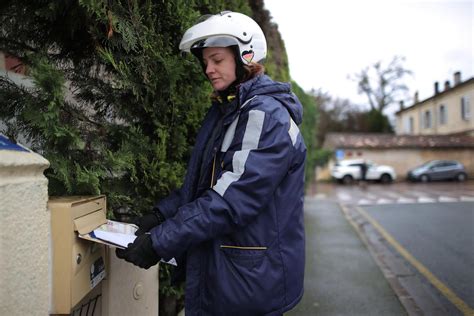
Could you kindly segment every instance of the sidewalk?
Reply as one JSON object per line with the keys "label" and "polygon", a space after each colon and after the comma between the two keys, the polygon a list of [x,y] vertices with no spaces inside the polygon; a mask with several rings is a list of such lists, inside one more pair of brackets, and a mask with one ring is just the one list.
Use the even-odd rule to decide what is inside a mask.
{"label": "sidewalk", "polygon": [[335,202],[307,197],[305,201],[306,257],[305,292],[302,300],[293,310],[285,314],[285,316],[326,315],[408,315],[369,252],[345,217],[339,205]]}

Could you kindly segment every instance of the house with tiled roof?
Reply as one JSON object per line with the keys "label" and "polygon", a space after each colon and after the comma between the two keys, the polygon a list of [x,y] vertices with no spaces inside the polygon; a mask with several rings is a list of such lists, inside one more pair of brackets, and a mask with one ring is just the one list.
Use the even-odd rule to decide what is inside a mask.
{"label": "house with tiled roof", "polygon": [[438,81],[434,83],[434,95],[420,102],[416,92],[413,105],[406,108],[402,107],[396,114],[396,126],[395,130],[397,135],[444,135],[460,133],[466,133],[474,135],[474,109],[472,109],[474,101],[474,77],[464,81],[461,80],[461,72],[455,72],[453,83],[448,80],[444,82],[444,88],[440,89]]}
{"label": "house with tiled roof", "polygon": [[470,178],[474,178],[474,115],[471,108],[474,101],[474,77],[462,82],[460,72],[456,72],[454,76],[453,86],[447,81],[444,86],[444,90],[440,91],[438,83],[435,83],[433,96],[425,100],[419,101],[415,93],[415,103],[411,106],[406,108],[402,107],[396,114],[396,134],[339,133],[327,133],[322,147],[334,151],[334,158],[327,167],[317,170],[317,179],[321,180],[330,178],[329,169],[335,160],[357,158],[370,160],[378,164],[385,164],[393,166],[399,180],[404,180],[408,170],[429,160],[442,159],[450,159],[457,160],[464,164]]}

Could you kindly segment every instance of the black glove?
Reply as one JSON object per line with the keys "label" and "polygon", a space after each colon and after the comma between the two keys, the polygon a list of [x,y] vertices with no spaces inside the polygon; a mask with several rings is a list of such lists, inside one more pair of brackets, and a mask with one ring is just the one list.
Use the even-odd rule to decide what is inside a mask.
{"label": "black glove", "polygon": [[156,264],[157,264],[160,258],[157,254],[153,248],[150,234],[143,234],[138,236],[133,243],[130,243],[126,249],[116,249],[116,256],[142,268],[147,269]]}
{"label": "black glove", "polygon": [[145,233],[150,231],[150,229],[154,228],[154,227],[159,225],[165,221],[164,217],[160,211],[156,209],[155,209],[150,213],[146,214],[136,220],[135,223],[139,228],[138,229],[135,233],[136,236],[139,236]]}

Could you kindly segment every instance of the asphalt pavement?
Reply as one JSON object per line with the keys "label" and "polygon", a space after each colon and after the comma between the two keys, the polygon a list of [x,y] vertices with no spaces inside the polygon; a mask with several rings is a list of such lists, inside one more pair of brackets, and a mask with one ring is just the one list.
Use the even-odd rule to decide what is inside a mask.
{"label": "asphalt pavement", "polygon": [[306,257],[305,284],[305,293],[300,303],[291,311],[285,313],[286,316],[293,315],[303,316],[308,315],[365,315],[382,315],[386,316],[395,315],[407,315],[406,311],[392,288],[356,231],[345,217],[340,205],[333,201],[307,197],[305,201]]}

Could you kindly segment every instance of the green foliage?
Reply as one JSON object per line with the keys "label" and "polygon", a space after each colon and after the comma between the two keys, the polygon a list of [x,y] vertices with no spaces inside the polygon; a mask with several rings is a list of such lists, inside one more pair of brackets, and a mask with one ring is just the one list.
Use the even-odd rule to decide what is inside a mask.
{"label": "green foliage", "polygon": [[393,133],[393,129],[389,121],[388,117],[378,110],[373,109],[364,114],[366,115],[367,125],[368,132],[375,133]]}
{"label": "green foliage", "polygon": [[314,98],[310,95],[304,92],[301,87],[298,86],[296,82],[292,81],[292,89],[293,91],[299,99],[303,106],[303,121],[300,128],[307,148],[307,154],[305,170],[305,182],[307,186],[313,181],[317,160],[317,153],[316,149],[317,144],[316,139],[316,126],[317,118],[316,103]]}
{"label": "green foliage", "polygon": [[[177,49],[181,34],[200,14],[186,1],[83,1],[50,1],[46,6],[26,1],[11,2],[8,7],[10,23],[2,23],[1,49],[19,56],[29,67],[35,86],[30,88],[20,87],[2,77],[0,84],[5,93],[0,99],[2,106],[1,119],[7,123],[7,133],[11,136],[22,135],[52,163],[47,171],[50,195],[103,193],[107,195],[110,209],[125,207],[136,213],[147,211],[154,202],[181,183],[190,147],[208,102],[207,97],[210,91],[204,80],[200,66],[188,59],[183,61]],[[15,32],[33,24],[39,25],[45,35]],[[20,108],[13,109],[18,103],[19,98],[24,100]]]}
{"label": "green foliage", "polygon": [[287,55],[284,43],[278,30],[278,26],[272,21],[270,12],[264,8],[264,0],[249,0],[248,3],[252,10],[252,16],[262,29],[265,35],[267,42],[267,55],[265,63],[265,72],[276,81],[288,82],[290,79],[288,61]]}
{"label": "green foliage", "polygon": [[315,165],[318,166],[325,166],[329,161],[333,154],[333,151],[328,149],[317,148],[315,151]]}
{"label": "green foliage", "polygon": [[363,109],[353,104],[348,100],[344,99],[333,98],[326,93],[322,93],[319,91],[313,91],[312,94],[319,107],[318,110],[317,136],[319,145],[323,145],[326,134],[331,132],[350,133],[393,133],[393,129],[387,116],[380,111],[376,109],[369,110]]}
{"label": "green foliage", "polygon": [[[5,133],[14,138],[23,137],[33,149],[43,154],[52,164],[46,172],[49,182],[49,195],[103,194],[107,196],[110,216],[114,215],[114,210],[125,209],[136,214],[148,211],[156,201],[181,184],[189,155],[197,129],[208,104],[209,87],[198,64],[189,57],[183,59],[178,50],[179,41],[184,31],[202,14],[196,10],[196,6],[206,6],[206,2],[172,1],[106,1],[84,0],[78,2],[58,0],[42,3],[19,1],[2,3],[1,9],[4,14],[0,15],[0,50],[18,56],[29,69],[34,85],[28,87],[16,84],[5,77],[0,77],[0,120],[6,124]],[[164,278],[169,275],[163,271],[160,291],[166,295],[182,295],[182,290],[171,288]],[[209,9],[215,11],[215,5]]]}
{"label": "green foliage", "polygon": [[[275,51],[269,50],[267,54],[267,56],[265,64],[265,70],[266,74],[267,74],[275,80],[283,82],[287,82],[291,80],[290,78],[287,60],[286,51],[283,51],[284,53],[283,57],[286,62],[286,67],[282,67],[274,61],[281,61],[279,60],[274,60],[275,55]],[[280,59],[283,56],[279,56]]]}

